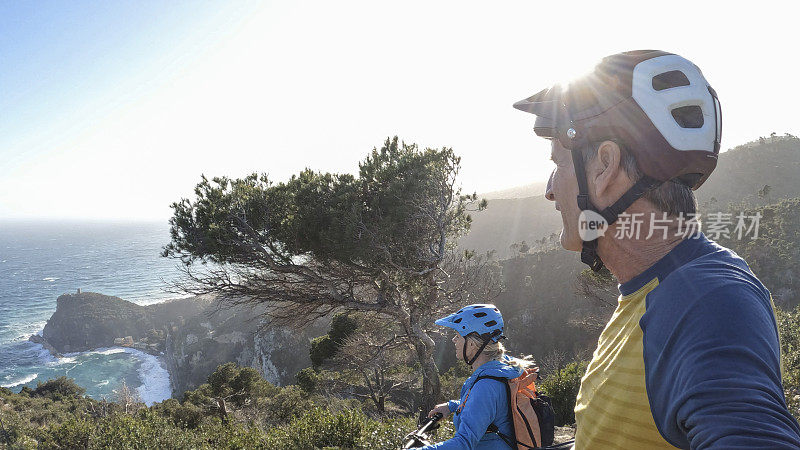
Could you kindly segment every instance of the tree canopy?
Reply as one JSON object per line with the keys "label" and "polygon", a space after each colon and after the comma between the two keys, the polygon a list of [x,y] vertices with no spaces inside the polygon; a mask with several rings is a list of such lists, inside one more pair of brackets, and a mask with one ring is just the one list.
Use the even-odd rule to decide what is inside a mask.
{"label": "tree canopy", "polygon": [[465,302],[473,293],[483,297],[496,288],[497,271],[493,271],[485,258],[456,251],[455,239],[468,231],[471,220],[469,211],[485,208],[486,201],[477,202],[477,195],[464,196],[456,183],[461,159],[449,148],[420,150],[415,144],[405,144],[396,137],[386,140],[380,149],[374,148],[359,165],[359,175],[322,173],[306,169],[285,182],[275,183],[264,174],[253,174],[241,179],[203,177],[195,189],[195,200],[184,199],[172,205],[171,240],[162,254],[181,260],[187,278],[177,284],[179,291],[195,294],[216,293],[234,303],[258,303],[267,307],[269,317],[293,324],[304,324],[338,310],[372,312],[382,319],[398,324],[403,334],[397,338],[412,344],[423,369],[425,404],[433,402],[438,392],[438,373],[433,360],[433,341],[426,332],[432,325],[431,317],[443,308]]}

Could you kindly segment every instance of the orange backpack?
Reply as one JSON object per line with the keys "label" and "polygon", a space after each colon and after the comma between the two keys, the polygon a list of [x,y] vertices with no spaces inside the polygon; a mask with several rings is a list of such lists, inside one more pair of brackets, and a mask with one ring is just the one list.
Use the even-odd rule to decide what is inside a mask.
{"label": "orange backpack", "polygon": [[[511,379],[493,376],[480,376],[475,380],[475,384],[482,379],[492,379],[500,382],[505,385],[510,399],[509,410],[514,437],[507,436],[500,432],[495,424],[490,425],[487,431],[496,433],[515,450],[532,449],[552,445],[554,436],[554,413],[550,400],[547,396],[538,393],[535,384],[538,377],[538,367],[532,367],[525,370],[519,377]],[[464,401],[458,408],[457,413],[461,411],[469,396],[469,391]]]}

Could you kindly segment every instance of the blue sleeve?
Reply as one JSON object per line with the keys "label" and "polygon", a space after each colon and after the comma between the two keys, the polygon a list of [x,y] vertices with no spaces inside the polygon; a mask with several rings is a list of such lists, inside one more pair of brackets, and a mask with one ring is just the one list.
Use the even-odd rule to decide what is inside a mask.
{"label": "blue sleeve", "polygon": [[497,400],[500,396],[507,397],[503,385],[493,380],[483,380],[474,384],[459,417],[458,427],[453,438],[443,442],[422,448],[433,450],[460,450],[473,449],[486,433],[487,429],[497,415]]}
{"label": "blue sleeve", "polygon": [[448,407],[450,412],[453,413],[457,410],[460,404],[460,400],[452,400],[448,401]]}
{"label": "blue sleeve", "polygon": [[716,448],[800,448],[800,428],[786,407],[780,372],[780,349],[777,328],[768,291],[758,285],[739,280],[719,285],[708,293],[692,299],[685,290],[681,292],[674,291],[658,299],[673,301],[668,305],[663,300],[654,315],[649,308],[642,320],[647,391],[654,420],[665,439],[677,447],[697,449]]}

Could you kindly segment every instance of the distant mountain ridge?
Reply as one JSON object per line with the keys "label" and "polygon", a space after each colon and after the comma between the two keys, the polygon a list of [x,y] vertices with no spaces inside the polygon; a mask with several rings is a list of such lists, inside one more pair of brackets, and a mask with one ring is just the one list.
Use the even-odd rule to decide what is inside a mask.
{"label": "distant mountain ridge", "polygon": [[511,199],[531,197],[543,194],[546,188],[546,182],[534,182],[525,185],[494,191],[478,195],[488,200],[497,199]]}
{"label": "distant mountain ridge", "polygon": [[[702,210],[713,212],[726,211],[729,204],[744,201],[757,204],[800,195],[800,138],[790,135],[762,138],[733,148],[720,154],[718,165],[714,173],[695,194]],[[459,241],[459,247],[483,252],[495,250],[501,260],[515,255],[510,245],[524,241],[531,247],[537,242],[561,231],[561,219],[552,202],[546,200],[543,196],[545,182],[539,182],[505,190],[488,193],[479,197],[490,199],[487,210],[472,214],[473,221],[471,231]],[[762,199],[757,193],[766,185],[770,186]],[[534,195],[516,199],[516,194],[538,192]],[[508,198],[497,197],[508,193]]]}

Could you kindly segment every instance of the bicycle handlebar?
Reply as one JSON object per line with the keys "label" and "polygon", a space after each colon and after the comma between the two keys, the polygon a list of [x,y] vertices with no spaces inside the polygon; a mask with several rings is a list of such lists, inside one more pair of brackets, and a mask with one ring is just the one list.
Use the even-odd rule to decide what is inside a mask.
{"label": "bicycle handlebar", "polygon": [[428,434],[439,427],[438,423],[443,417],[443,413],[437,413],[432,416],[425,418],[420,424],[419,428],[405,437],[405,443],[402,448],[403,450],[422,447],[428,445]]}

